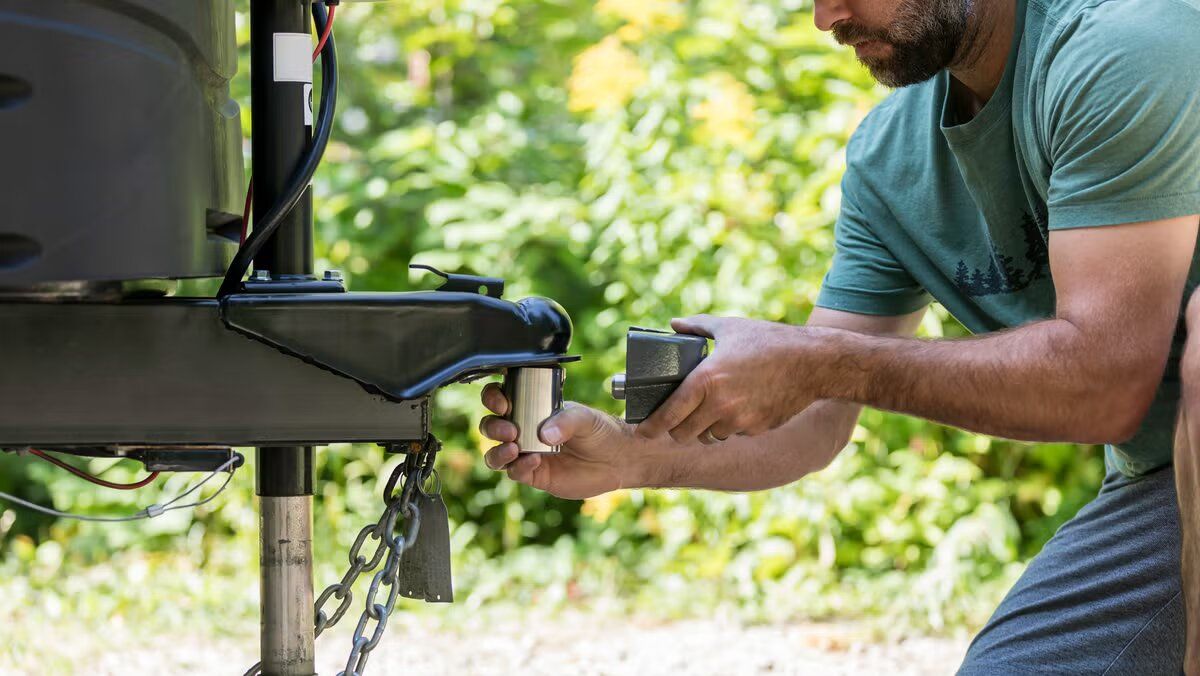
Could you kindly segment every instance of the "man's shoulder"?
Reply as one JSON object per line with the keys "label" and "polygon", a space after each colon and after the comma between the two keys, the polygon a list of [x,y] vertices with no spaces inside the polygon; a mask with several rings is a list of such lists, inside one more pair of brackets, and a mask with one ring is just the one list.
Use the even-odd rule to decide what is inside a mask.
{"label": "man's shoulder", "polygon": [[1048,120],[1060,120],[1061,116],[1094,117],[1114,107],[1139,105],[1160,97],[1177,95],[1179,89],[1190,90],[1196,86],[1194,75],[1200,56],[1200,0],[1026,0],[1031,3],[1027,23],[1038,11],[1043,13],[1041,30],[1028,61],[1033,84],[1043,93],[1030,100],[1041,102]]}
{"label": "man's shoulder", "polygon": [[[1089,62],[1103,61],[1106,57],[1143,57],[1161,63],[1170,58],[1173,48],[1181,49],[1179,56],[1195,54],[1200,43],[1195,36],[1200,24],[1200,0],[1028,0],[1030,12],[1042,15],[1051,39],[1043,42],[1051,61],[1065,56],[1078,55]],[[1172,67],[1190,70],[1191,66],[1176,63]]]}
{"label": "man's shoulder", "polygon": [[1059,26],[1082,20],[1098,22],[1115,31],[1135,30],[1139,27],[1161,25],[1163,21],[1162,13],[1182,12],[1194,15],[1200,12],[1200,0],[1028,0],[1028,9],[1046,17],[1051,23]]}
{"label": "man's shoulder", "polygon": [[922,162],[935,142],[934,135],[940,133],[940,75],[928,81],[896,90],[866,115],[852,135],[847,146],[847,165],[850,170],[869,168],[873,174],[893,167],[897,171],[903,171],[906,165]]}

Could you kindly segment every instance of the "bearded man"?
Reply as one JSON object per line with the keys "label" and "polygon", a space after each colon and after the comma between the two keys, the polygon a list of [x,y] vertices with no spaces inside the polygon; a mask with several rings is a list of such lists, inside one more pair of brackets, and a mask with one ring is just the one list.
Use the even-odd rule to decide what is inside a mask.
{"label": "bearded man", "polygon": [[[672,322],[676,330],[714,337],[716,350],[650,419],[635,428],[584,406],[571,405],[541,426],[545,442],[564,445],[561,455],[518,455],[513,424],[493,415],[482,422],[483,433],[501,443],[487,453],[487,464],[514,479],[564,497],[581,498],[623,487],[691,487],[745,492],[783,485],[826,466],[848,441],[863,404],[1011,439],[1106,444],[1107,475],[1099,494],[1047,542],[971,645],[959,673],[968,674],[1200,674],[1200,515],[1197,507],[1200,437],[1200,336],[1179,370],[1185,341],[1183,299],[1200,281],[1196,252],[1200,189],[1200,6],[1197,0],[816,0],[815,23],[853,50],[878,81],[899,89],[867,116],[849,142],[833,262],[806,326],[703,316]],[[976,335],[963,340],[922,340],[911,337],[930,301],[936,300]],[[484,404],[501,416],[508,405],[497,388],[488,387]],[[1178,415],[1182,392],[1196,413]]]}

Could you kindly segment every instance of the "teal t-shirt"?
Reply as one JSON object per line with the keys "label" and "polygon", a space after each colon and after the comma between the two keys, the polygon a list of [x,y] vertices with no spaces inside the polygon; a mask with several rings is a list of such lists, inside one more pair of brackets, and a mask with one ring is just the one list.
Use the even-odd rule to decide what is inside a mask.
{"label": "teal t-shirt", "polygon": [[[866,117],[850,141],[836,233],[836,253],[816,304],[827,308],[874,315],[907,314],[935,299],[972,332],[987,332],[1054,316],[1055,293],[1048,262],[1049,230],[1117,225],[1200,213],[1200,0],[1026,0],[1018,5],[1017,28],[1001,85],[975,118],[959,124],[948,96],[949,73],[895,92]],[[1110,461],[1124,473],[1135,476],[1170,463],[1179,387],[1178,357],[1183,337],[1180,329],[1163,383],[1148,415],[1134,439],[1108,450]],[[1187,290],[1200,284],[1200,265],[1194,257]]]}

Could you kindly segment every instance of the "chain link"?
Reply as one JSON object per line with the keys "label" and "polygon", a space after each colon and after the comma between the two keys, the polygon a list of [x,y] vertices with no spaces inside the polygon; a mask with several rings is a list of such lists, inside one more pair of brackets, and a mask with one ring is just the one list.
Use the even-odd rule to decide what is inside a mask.
{"label": "chain link", "polygon": [[[395,468],[385,484],[384,495],[385,508],[377,522],[366,525],[360,530],[348,552],[349,567],[340,580],[324,589],[314,603],[314,639],[341,620],[353,603],[353,586],[362,574],[375,570],[386,557],[386,564],[373,575],[365,600],[364,608],[354,632],[352,647],[344,670],[337,676],[362,676],[370,654],[381,640],[396,603],[399,587],[397,578],[401,556],[415,540],[420,526],[420,510],[412,500],[414,491],[429,478],[440,443],[430,435],[417,452],[406,455],[405,461]],[[261,675],[261,661],[245,672],[245,676]],[[361,553],[371,540],[377,543],[369,559]],[[386,587],[386,600],[381,604],[375,600],[381,587]],[[325,609],[331,598],[338,602],[331,616]],[[404,533],[394,534],[401,515],[404,519]],[[375,624],[368,639],[367,628],[373,620]],[[398,494],[395,487],[401,478],[404,482]]]}

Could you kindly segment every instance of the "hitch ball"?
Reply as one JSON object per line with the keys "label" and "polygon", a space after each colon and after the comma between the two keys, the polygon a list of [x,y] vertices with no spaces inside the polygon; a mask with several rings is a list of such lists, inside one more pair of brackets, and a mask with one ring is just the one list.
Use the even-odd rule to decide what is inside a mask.
{"label": "hitch ball", "polygon": [[612,397],[626,401],[625,421],[629,423],[641,423],[673,393],[687,376],[708,355],[708,341],[705,337],[636,327],[630,327],[627,334],[626,372],[612,377]]}
{"label": "hitch ball", "polygon": [[518,428],[518,437],[516,442],[521,453],[558,453],[561,447],[548,445],[541,441],[538,434],[541,424],[562,408],[562,395],[565,373],[562,366],[549,366],[523,367],[509,369],[504,380],[503,389],[511,407],[508,417]]}

